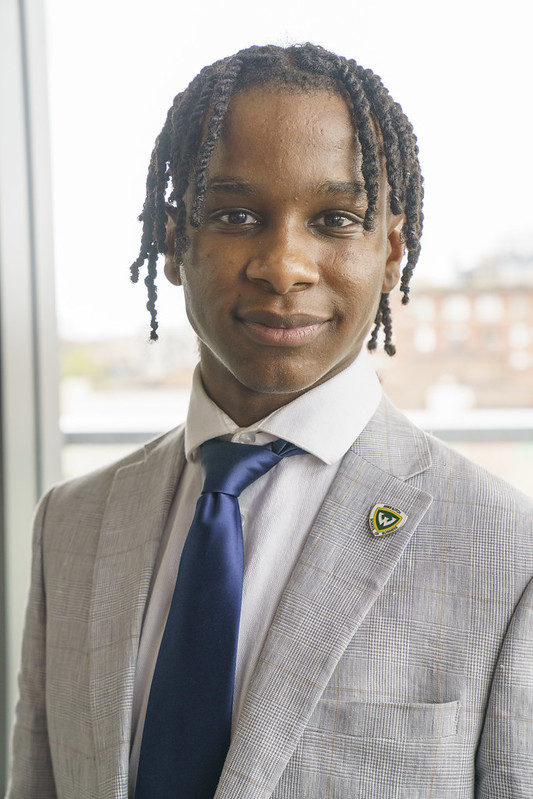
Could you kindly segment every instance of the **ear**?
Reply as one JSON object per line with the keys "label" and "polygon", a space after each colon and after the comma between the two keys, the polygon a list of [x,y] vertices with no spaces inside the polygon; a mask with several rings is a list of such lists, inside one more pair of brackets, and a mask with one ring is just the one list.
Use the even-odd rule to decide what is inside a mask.
{"label": "ear", "polygon": [[405,250],[405,246],[402,234],[403,226],[405,222],[405,215],[398,215],[390,216],[388,220],[387,249],[387,257],[382,292],[389,293],[397,284],[400,278],[401,270],[401,263]]}
{"label": "ear", "polygon": [[167,278],[171,283],[178,286],[182,284],[178,265],[175,260],[176,240],[176,222],[177,208],[166,203],[165,207],[167,218],[165,243],[166,247],[164,271]]}

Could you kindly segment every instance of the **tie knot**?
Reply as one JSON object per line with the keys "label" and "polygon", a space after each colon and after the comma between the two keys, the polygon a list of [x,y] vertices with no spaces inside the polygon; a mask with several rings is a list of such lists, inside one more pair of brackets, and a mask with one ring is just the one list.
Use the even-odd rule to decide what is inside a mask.
{"label": "tie knot", "polygon": [[281,439],[275,441],[264,446],[251,445],[236,443],[219,439],[212,439],[201,444],[202,473],[204,477],[203,494],[211,492],[227,494],[238,497],[244,489],[278,463],[283,458],[298,454],[304,454],[304,450]]}

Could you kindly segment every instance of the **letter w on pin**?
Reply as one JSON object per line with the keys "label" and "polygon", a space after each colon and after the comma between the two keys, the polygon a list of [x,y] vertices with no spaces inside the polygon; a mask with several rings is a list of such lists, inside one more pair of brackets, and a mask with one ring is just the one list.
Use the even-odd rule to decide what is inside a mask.
{"label": "letter w on pin", "polygon": [[382,537],[396,531],[404,525],[408,517],[401,511],[391,506],[385,505],[376,505],[372,510],[369,518],[370,528],[373,536],[378,537]]}

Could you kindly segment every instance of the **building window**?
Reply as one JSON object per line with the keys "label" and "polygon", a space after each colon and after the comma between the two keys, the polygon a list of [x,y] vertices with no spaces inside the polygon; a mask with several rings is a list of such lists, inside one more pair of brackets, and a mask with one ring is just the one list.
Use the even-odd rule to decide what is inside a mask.
{"label": "building window", "polygon": [[475,305],[475,312],[477,320],[484,322],[493,322],[500,321],[503,317],[503,304],[502,299],[500,296],[493,294],[484,294],[477,298]]}
{"label": "building window", "polygon": [[518,371],[524,371],[530,367],[532,359],[529,357],[528,353],[523,350],[516,350],[511,352],[509,356],[509,364],[513,370]]}
{"label": "building window", "polygon": [[442,301],[442,318],[448,321],[459,322],[465,322],[469,320],[471,315],[471,308],[469,298],[461,295],[453,295]]}
{"label": "building window", "polygon": [[427,296],[418,296],[416,302],[411,306],[409,306],[412,314],[419,322],[431,322],[435,320],[436,314],[436,309],[434,300]]}
{"label": "building window", "polygon": [[431,325],[423,325],[414,330],[413,340],[414,346],[417,352],[424,354],[432,352],[436,349],[437,340],[435,330]]}
{"label": "building window", "polygon": [[530,331],[528,325],[524,323],[515,323],[509,327],[509,342],[512,348],[519,349],[527,348],[530,342]]}

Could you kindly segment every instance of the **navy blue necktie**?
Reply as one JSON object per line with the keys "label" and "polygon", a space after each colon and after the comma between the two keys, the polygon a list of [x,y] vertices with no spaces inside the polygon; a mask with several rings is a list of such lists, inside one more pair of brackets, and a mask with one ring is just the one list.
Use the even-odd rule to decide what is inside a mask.
{"label": "navy blue necktie", "polygon": [[243,578],[243,541],[238,497],[243,490],[285,457],[303,453],[301,449],[281,439],[263,447],[213,439],[200,446],[204,485],[182,553],[175,589],[154,673],[144,727],[135,795],[136,799],[213,799],[230,742],[234,683]]}

